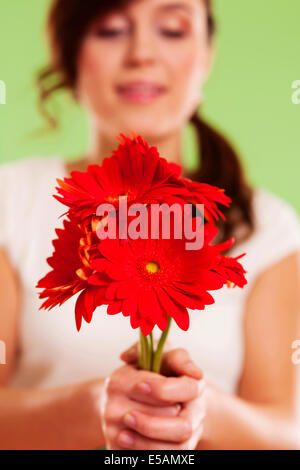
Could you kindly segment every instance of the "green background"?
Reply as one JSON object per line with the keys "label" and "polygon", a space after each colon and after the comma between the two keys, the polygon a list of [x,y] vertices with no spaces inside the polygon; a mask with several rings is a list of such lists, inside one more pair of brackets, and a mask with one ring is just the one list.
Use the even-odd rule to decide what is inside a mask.
{"label": "green background", "polygon": [[[299,183],[300,165],[299,157],[300,139],[300,105],[292,104],[292,82],[300,78],[300,0],[215,0],[215,10],[218,26],[216,63],[211,77],[205,89],[203,113],[207,118],[229,137],[240,153],[252,182],[264,186],[292,203],[300,213]],[[33,83],[36,72],[47,61],[43,27],[50,0],[2,0],[0,8],[0,79],[6,83],[7,89],[6,105],[0,105],[0,162],[9,161],[35,155],[63,155],[67,158],[72,158],[84,151],[87,143],[87,127],[84,112],[64,94],[60,94],[52,103],[60,116],[61,126],[58,131],[48,131],[36,108],[37,95]],[[196,151],[192,129],[187,126],[184,146],[186,158],[192,161]]]}

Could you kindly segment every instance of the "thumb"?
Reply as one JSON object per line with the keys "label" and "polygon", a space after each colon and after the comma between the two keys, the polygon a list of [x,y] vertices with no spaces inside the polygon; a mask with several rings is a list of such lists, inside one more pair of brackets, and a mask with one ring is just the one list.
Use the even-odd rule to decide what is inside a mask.
{"label": "thumb", "polygon": [[198,380],[202,379],[203,375],[202,370],[191,360],[189,353],[185,349],[181,348],[177,348],[166,352],[163,356],[162,362],[161,373],[165,375],[179,375],[177,376],[185,375]]}
{"label": "thumb", "polygon": [[138,363],[138,359],[139,351],[138,343],[135,343],[135,344],[125,351],[120,355],[120,359],[124,361],[125,363],[130,364],[136,364]]}
{"label": "thumb", "polygon": [[[120,359],[129,364],[136,364],[138,363],[139,351],[139,341],[132,346],[126,350],[120,355]],[[167,341],[166,341],[164,349],[165,351],[169,349],[171,344]],[[154,347],[158,346],[157,345],[157,340],[154,340]]]}

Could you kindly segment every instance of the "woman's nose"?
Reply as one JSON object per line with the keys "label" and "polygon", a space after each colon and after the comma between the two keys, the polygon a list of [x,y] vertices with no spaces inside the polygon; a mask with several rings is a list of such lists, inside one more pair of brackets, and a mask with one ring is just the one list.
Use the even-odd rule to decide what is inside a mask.
{"label": "woman's nose", "polygon": [[145,27],[141,26],[136,28],[131,34],[127,54],[127,65],[134,66],[147,64],[151,64],[157,60],[157,50],[155,42],[153,36],[150,31],[145,29]]}

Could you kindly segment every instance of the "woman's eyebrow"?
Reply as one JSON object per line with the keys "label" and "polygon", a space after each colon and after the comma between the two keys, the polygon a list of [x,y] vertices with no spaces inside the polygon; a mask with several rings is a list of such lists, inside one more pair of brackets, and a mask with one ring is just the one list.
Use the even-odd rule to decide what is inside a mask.
{"label": "woman's eyebrow", "polygon": [[193,13],[193,11],[192,7],[186,4],[180,3],[168,3],[170,4],[162,5],[159,8],[158,6],[158,10],[162,11],[179,10],[183,10],[191,14]]}

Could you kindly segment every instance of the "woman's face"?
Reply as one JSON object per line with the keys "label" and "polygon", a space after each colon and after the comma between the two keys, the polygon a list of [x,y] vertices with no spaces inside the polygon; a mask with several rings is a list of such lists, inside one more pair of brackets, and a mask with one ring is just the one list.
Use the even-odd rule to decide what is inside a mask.
{"label": "woman's face", "polygon": [[203,0],[137,0],[130,3],[126,10],[113,12],[93,24],[83,41],[78,60],[78,77],[76,90],[79,99],[102,130],[114,136],[120,133],[134,130],[148,139],[179,130],[187,122],[199,104],[201,97],[201,89],[209,70],[211,52],[208,39],[207,24],[207,14]]}

